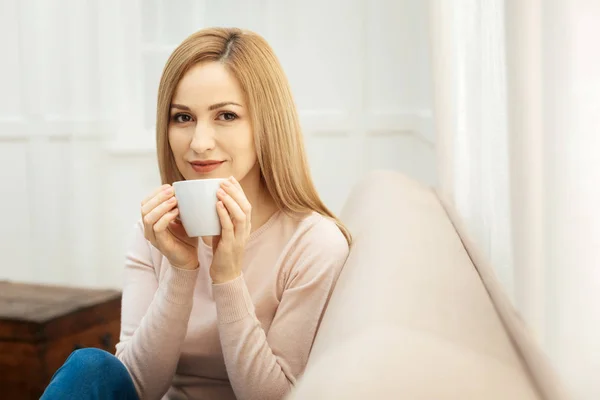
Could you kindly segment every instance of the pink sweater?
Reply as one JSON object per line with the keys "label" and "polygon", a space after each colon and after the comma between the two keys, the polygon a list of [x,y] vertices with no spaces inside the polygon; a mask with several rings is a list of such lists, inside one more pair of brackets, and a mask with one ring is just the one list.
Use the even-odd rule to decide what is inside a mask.
{"label": "pink sweater", "polygon": [[141,399],[283,399],[304,370],[320,320],[349,250],[345,238],[334,223],[316,212],[299,220],[278,211],[261,227],[251,234],[246,248],[242,277],[224,284],[212,285],[209,273],[213,250],[200,241],[199,256],[200,268],[192,271],[174,268],[144,237],[141,221],[137,223],[134,238],[126,259],[123,294],[121,334],[116,353],[130,373]]}

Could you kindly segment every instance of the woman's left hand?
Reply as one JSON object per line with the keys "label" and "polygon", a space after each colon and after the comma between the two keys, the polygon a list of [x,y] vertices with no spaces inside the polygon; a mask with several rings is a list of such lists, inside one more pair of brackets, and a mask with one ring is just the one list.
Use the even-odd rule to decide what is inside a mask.
{"label": "woman's left hand", "polygon": [[213,237],[213,258],[210,270],[210,275],[214,284],[224,283],[235,279],[241,275],[244,250],[251,231],[251,205],[245,195],[241,186],[235,178],[231,177],[222,183],[217,193],[218,202],[216,206],[221,225],[221,235]]}

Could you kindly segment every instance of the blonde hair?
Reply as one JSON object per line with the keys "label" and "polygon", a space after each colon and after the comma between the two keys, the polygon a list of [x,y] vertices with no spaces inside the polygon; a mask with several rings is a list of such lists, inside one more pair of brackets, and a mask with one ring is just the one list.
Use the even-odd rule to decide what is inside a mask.
{"label": "blonde hair", "polygon": [[333,220],[344,235],[349,245],[352,241],[351,234],[341,221],[324,205],[313,184],[305,152],[303,139],[296,108],[287,79],[277,58],[266,40],[255,33],[235,28],[210,28],[196,32],[183,41],[173,52],[166,63],[160,82],[158,94],[156,136],[159,167],[163,184],[169,184],[184,179],[177,168],[168,140],[169,115],[172,98],[178,82],[190,67],[200,62],[215,61],[223,63],[239,81],[247,98],[262,181],[280,210],[290,213],[304,213],[315,211]]}

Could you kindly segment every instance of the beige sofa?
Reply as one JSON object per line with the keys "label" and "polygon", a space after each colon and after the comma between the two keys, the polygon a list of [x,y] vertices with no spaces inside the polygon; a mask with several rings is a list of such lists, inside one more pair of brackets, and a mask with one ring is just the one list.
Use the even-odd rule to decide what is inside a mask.
{"label": "beige sofa", "polygon": [[358,185],[350,196],[341,217],[353,233],[355,242],[330,302],[316,339],[306,372],[288,399],[520,399],[564,399],[568,398],[528,331],[513,310],[497,282],[491,268],[464,234],[464,230],[448,203],[440,200],[434,191],[394,172],[379,171],[371,174]]}

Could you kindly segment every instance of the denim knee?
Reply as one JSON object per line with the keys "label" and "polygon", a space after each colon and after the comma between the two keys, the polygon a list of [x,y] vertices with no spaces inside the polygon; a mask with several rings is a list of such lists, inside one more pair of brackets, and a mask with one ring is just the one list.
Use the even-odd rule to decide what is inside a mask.
{"label": "denim knee", "polygon": [[85,379],[100,379],[106,382],[107,380],[113,383],[119,383],[118,380],[129,377],[129,373],[123,364],[112,354],[100,349],[94,348],[84,348],[75,351],[71,354],[65,364],[73,364],[80,378]]}
{"label": "denim knee", "polygon": [[103,350],[95,348],[85,348],[74,351],[60,369],[56,372],[42,397],[43,400],[66,399],[137,399],[133,382],[125,366],[113,355]]}

